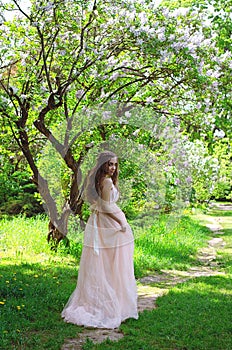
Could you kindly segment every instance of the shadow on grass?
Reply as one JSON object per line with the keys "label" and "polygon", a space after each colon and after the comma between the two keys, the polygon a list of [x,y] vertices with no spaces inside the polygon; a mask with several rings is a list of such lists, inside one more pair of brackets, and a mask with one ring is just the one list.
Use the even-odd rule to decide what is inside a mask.
{"label": "shadow on grass", "polygon": [[1,306],[0,304],[1,318],[0,327],[2,339],[0,339],[0,349],[27,349],[40,350],[45,349],[58,350],[66,337],[75,337],[82,328],[73,325],[64,323],[60,314],[71,293],[74,289],[76,285],[77,269],[73,267],[49,266],[42,266],[39,264],[26,264],[17,265],[6,265],[1,267],[0,274]]}
{"label": "shadow on grass", "polygon": [[217,258],[220,268],[225,269],[228,273],[232,273],[232,229],[223,229],[223,233],[222,238],[227,242],[225,246],[220,249],[218,249],[217,254]]}
{"label": "shadow on grass", "polygon": [[219,216],[232,216],[232,201],[231,203],[227,203],[221,204],[220,203],[215,205],[213,203],[209,210],[208,213],[209,215],[218,217]]}
{"label": "shadow on grass", "polygon": [[222,237],[230,237],[231,239],[232,235],[232,228],[230,229],[226,229],[224,228],[222,229],[223,233]]}
{"label": "shadow on grass", "polygon": [[158,307],[152,311],[145,311],[141,313],[138,321],[132,320],[127,321],[120,326],[125,336],[118,343],[114,343],[107,341],[100,345],[89,345],[82,349],[117,349],[170,350],[230,350],[232,347],[232,330],[231,326],[232,316],[232,300],[231,295],[232,285],[232,281],[228,278],[220,276],[214,277],[207,277],[191,280],[174,288],[165,296],[158,299],[157,302]]}
{"label": "shadow on grass", "polygon": [[232,211],[228,211],[216,210],[208,210],[210,211],[206,212],[206,214],[211,216],[214,217],[232,217]]}

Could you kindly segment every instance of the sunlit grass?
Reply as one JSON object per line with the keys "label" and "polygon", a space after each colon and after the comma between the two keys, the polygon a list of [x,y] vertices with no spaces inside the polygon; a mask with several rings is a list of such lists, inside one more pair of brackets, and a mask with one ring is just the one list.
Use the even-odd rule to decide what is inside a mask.
{"label": "sunlit grass", "polygon": [[5,264],[1,268],[1,276],[0,280],[1,298],[2,303],[1,308],[1,318],[0,329],[2,338],[1,345],[5,349],[41,349],[45,348],[54,349],[58,349],[58,344],[63,342],[65,334],[75,336],[78,330],[70,325],[60,332],[64,325],[60,317],[61,309],[67,297],[67,293],[71,293],[75,285],[76,277],[76,267],[62,267],[61,262],[56,262],[56,266],[47,264],[45,265],[24,263],[20,265]]}
{"label": "sunlit grass", "polygon": [[[61,246],[57,253],[51,251],[46,241],[48,221],[46,217],[40,216],[33,218],[15,217],[11,219],[2,219],[0,223],[0,254],[1,258],[0,281],[1,296],[0,301],[0,330],[1,334],[0,348],[6,350],[11,349],[24,350],[41,350],[45,349],[60,350],[65,338],[75,337],[83,328],[64,323],[60,316],[61,311],[71,293],[75,287],[81,250],[82,235],[75,223],[71,223],[69,237],[71,242],[69,248]],[[225,221],[225,239],[229,247],[220,252],[219,259],[221,268],[228,274],[224,276],[203,278],[190,281],[172,289],[166,296],[158,300],[158,309],[140,314],[139,321],[129,320],[120,326],[126,336],[117,343],[107,342],[101,345],[94,345],[89,341],[84,345],[85,349],[149,349],[169,350],[173,349],[224,350],[231,349],[231,327],[229,323],[231,316],[231,279],[229,274],[231,259],[228,252],[231,246],[231,230],[230,221]],[[196,255],[197,251],[201,246],[205,245],[211,234],[209,230],[197,222],[197,215],[194,219],[186,216],[173,221],[170,217],[162,216],[154,219],[148,227],[131,223],[135,236],[135,272],[137,277],[165,269],[185,269],[197,264]],[[231,219],[229,215],[224,219]]]}
{"label": "sunlit grass", "polygon": [[231,296],[232,282],[230,278],[223,276],[218,276],[214,277],[207,277],[195,279],[172,288],[170,292],[157,300],[158,307],[152,311],[146,311],[140,314],[139,321],[130,320],[121,326],[122,331],[126,336],[116,343],[107,341],[99,345],[93,345],[90,341],[84,346],[84,350],[90,349],[101,350],[117,349],[172,350],[182,349],[191,350],[230,350],[232,347],[231,326],[232,314],[232,300]]}
{"label": "sunlit grass", "polygon": [[46,217],[40,216],[33,218],[26,218],[19,216],[12,218],[6,218],[1,220],[0,233],[0,243],[1,257],[5,258],[9,257],[14,260],[21,261],[25,260],[32,262],[40,262],[50,258],[50,250],[48,245],[46,241],[47,227],[47,222]]}
{"label": "sunlit grass", "polygon": [[162,269],[187,269],[193,264],[198,264],[196,257],[198,249],[204,246],[209,236],[209,230],[187,216],[183,216],[177,220],[173,221],[167,216],[161,216],[156,219],[151,227],[146,230],[134,227],[135,235],[135,254],[134,258],[135,266],[135,273],[138,277],[148,273],[152,273],[152,271],[159,271]]}
{"label": "sunlit grass", "polygon": [[0,330],[1,334],[0,345],[0,349],[35,349],[40,350],[44,348],[49,349],[59,349],[59,344],[61,344],[66,336],[76,336],[78,329],[72,325],[68,325],[64,328],[64,323],[60,317],[60,313],[68,297],[75,287],[78,267],[77,261],[71,256],[66,256],[52,252],[46,240],[47,234],[47,218],[38,216],[34,218],[15,217],[11,219],[6,218],[1,220],[0,231],[0,254],[1,258],[0,281],[1,298],[0,299],[0,309],[1,315]]}
{"label": "sunlit grass", "polygon": [[[220,266],[222,268],[228,273],[232,274],[232,210],[223,210],[223,211],[218,208],[218,204],[213,206],[213,203],[209,210],[207,210],[205,214],[198,214],[197,217],[200,221],[202,223],[206,222],[207,224],[212,218],[218,222],[222,228],[223,234],[218,236],[222,238],[226,244],[224,248],[219,248],[217,252],[217,259]],[[228,203],[220,203],[227,207]],[[231,207],[231,202],[229,204]]]}

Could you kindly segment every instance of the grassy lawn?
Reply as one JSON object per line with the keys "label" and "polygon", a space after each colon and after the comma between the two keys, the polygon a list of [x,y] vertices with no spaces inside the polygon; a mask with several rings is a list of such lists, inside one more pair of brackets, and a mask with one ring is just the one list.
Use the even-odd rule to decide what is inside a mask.
{"label": "grassy lawn", "polygon": [[1,251],[0,285],[1,295],[0,315],[1,319],[0,325],[1,333],[0,348],[5,350],[12,349],[59,349],[65,337],[75,337],[81,329],[71,325],[65,325],[59,315],[68,295],[75,288],[77,272],[77,262],[72,258],[52,253],[46,241],[47,222],[44,218],[38,217],[35,219],[26,219],[18,217],[11,220],[1,220],[0,235],[1,239],[0,243]]}
{"label": "grassy lawn", "polygon": [[196,254],[199,248],[205,246],[209,235],[209,230],[188,216],[183,216],[175,220],[166,215],[153,218],[153,224],[146,227],[137,226],[132,223],[133,230],[135,235],[135,252],[134,257],[135,273],[136,277],[141,277],[145,275],[154,273],[154,271],[159,271],[163,269],[174,269],[185,270],[194,265],[200,264],[199,263],[196,258]]}
{"label": "grassy lawn", "polygon": [[109,341],[98,345],[86,344],[84,349],[141,349],[148,350],[152,349],[161,350],[185,350],[228,350],[232,348],[231,326],[232,308],[232,285],[231,280],[227,277],[211,277],[195,279],[177,286],[173,288],[166,296],[159,298],[157,302],[158,308],[151,311],[145,311],[140,316],[139,321],[135,321],[131,320],[122,325],[121,328],[126,336],[117,343],[113,343]]}
{"label": "grassy lawn", "polygon": [[[0,278],[0,307],[1,317],[0,328],[1,334],[0,349],[31,349],[35,350],[52,349],[60,349],[65,338],[74,338],[84,328],[64,323],[60,316],[61,311],[69,296],[75,287],[81,250],[81,234],[75,231],[75,224],[70,230],[71,245],[69,252],[63,247],[56,253],[51,252],[46,242],[47,224],[46,218],[40,217],[27,219],[20,217],[10,219],[2,219],[0,227],[0,255],[1,259]],[[232,348],[232,299],[231,264],[232,231],[231,226],[232,216],[227,212],[225,216],[226,221],[221,222],[225,230],[224,238],[228,246],[220,251],[218,256],[221,270],[225,271],[225,275],[193,279],[172,288],[168,294],[157,300],[158,308],[141,313],[138,321],[128,320],[120,326],[126,336],[116,343],[107,341],[97,346],[87,341],[83,349],[116,349],[203,350],[228,350]],[[176,221],[174,225],[170,225],[170,217],[159,217],[146,227],[132,223],[135,234],[135,267],[136,277],[141,277],[147,274],[151,274],[162,269],[186,269],[197,264],[196,256],[197,250],[205,245],[211,234],[203,225],[210,217],[197,215],[193,217],[185,216]],[[217,216],[222,213],[211,210],[208,214]]]}
{"label": "grassy lawn", "polygon": [[210,215],[215,218],[218,219],[220,224],[222,225],[224,234],[223,235],[223,239],[226,243],[226,245],[223,250],[218,249],[218,260],[222,268],[227,272],[231,274],[232,274],[232,211],[221,211],[216,207],[214,207],[208,211],[208,215]]}

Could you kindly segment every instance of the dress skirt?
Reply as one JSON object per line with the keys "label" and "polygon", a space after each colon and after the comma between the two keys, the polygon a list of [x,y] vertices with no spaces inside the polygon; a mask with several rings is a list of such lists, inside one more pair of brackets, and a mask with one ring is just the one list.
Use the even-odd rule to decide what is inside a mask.
{"label": "dress skirt", "polygon": [[134,274],[133,258],[134,246],[134,241],[133,234],[124,214],[116,204],[113,204],[113,210],[124,224],[127,227],[125,232],[121,231],[121,226],[106,213],[100,210],[96,205],[86,225],[83,248],[78,276],[77,287],[69,298],[68,302],[62,312],[62,316],[66,322],[89,327],[116,329],[125,319],[131,318],[138,319],[137,304],[137,289]]}

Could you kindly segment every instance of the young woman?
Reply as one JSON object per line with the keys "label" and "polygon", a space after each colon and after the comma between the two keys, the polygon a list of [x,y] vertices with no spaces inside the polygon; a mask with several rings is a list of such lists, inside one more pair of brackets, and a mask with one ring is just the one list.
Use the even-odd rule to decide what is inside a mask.
{"label": "young woman", "polygon": [[92,327],[103,328],[116,328],[127,318],[138,318],[137,305],[137,293],[134,275],[133,261],[134,239],[130,226],[127,222],[124,214],[115,202],[118,200],[119,194],[117,185],[118,179],[118,160],[116,155],[110,151],[101,152],[98,157],[96,166],[90,171],[86,179],[84,187],[84,194],[85,198],[91,205],[91,214],[86,225],[83,248],[78,276],[77,286],[70,298],[62,313],[62,316],[66,322]]}

